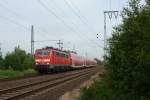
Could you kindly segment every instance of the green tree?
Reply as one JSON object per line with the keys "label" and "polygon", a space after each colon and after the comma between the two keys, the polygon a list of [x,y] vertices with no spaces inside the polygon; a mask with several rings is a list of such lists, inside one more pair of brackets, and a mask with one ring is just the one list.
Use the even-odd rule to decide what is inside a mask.
{"label": "green tree", "polygon": [[150,1],[146,0],[146,5],[140,5],[140,0],[130,0],[129,5],[129,7],[124,8],[123,12],[122,13],[123,23],[114,29],[112,37],[108,40],[109,44],[109,46],[107,49],[108,54],[106,58],[106,64],[105,66],[106,74],[102,81],[100,81],[96,82],[93,86],[88,89],[84,89],[85,93],[86,94],[82,94],[81,99],[84,100],[150,100]]}
{"label": "green tree", "polygon": [[146,100],[150,99],[150,89],[147,87],[150,87],[150,61],[150,32],[150,9],[145,6],[140,6],[140,0],[131,0],[129,4],[129,7],[124,9],[124,12],[122,13],[123,19],[123,24],[116,28],[114,32],[113,36],[109,41],[109,52],[108,50],[109,55],[107,58],[107,65],[106,69],[107,69],[110,81],[110,85],[113,89],[115,94],[114,95],[114,100],[117,98],[120,100]]}
{"label": "green tree", "polygon": [[0,68],[2,68],[4,64],[3,59],[0,55]]}
{"label": "green tree", "polygon": [[34,60],[32,56],[29,54],[28,54],[26,58],[24,60],[23,65],[25,69],[33,68],[33,64]]}
{"label": "green tree", "polygon": [[94,60],[96,61],[98,65],[102,65],[102,61],[96,58]]}
{"label": "green tree", "polygon": [[11,68],[15,70],[22,70],[20,71],[25,70],[31,68],[32,68],[33,59],[31,55],[30,54],[26,54],[26,52],[18,47],[16,48],[15,49],[12,53],[8,53],[5,58],[5,67],[6,69]]}

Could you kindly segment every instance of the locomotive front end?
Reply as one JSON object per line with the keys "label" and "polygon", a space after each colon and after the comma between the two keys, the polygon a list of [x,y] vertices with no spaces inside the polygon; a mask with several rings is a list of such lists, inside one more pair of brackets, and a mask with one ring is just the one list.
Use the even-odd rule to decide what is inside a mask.
{"label": "locomotive front end", "polygon": [[39,71],[41,73],[48,73],[50,70],[51,63],[50,54],[51,53],[50,50],[44,49],[40,49],[36,50],[34,57],[35,61],[35,69]]}

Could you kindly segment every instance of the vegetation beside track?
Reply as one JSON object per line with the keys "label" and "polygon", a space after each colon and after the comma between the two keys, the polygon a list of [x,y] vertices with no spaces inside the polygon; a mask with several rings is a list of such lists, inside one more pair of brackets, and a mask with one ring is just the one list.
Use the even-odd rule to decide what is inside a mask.
{"label": "vegetation beside track", "polygon": [[10,69],[6,70],[0,70],[0,78],[11,78],[24,76],[32,74],[36,74],[37,73],[34,69],[30,69],[22,71],[17,71]]}
{"label": "vegetation beside track", "polygon": [[123,12],[122,13],[123,23],[114,29],[114,31],[111,39],[109,39],[109,47],[107,48],[108,52],[108,54],[105,61],[106,65],[105,66],[105,75],[102,79],[95,82],[92,86],[88,88],[84,88],[80,99],[83,100],[150,100],[150,68],[150,15],[150,0],[145,0],[144,6],[142,0],[130,0],[129,3],[129,7],[124,8]]}
{"label": "vegetation beside track", "polygon": [[5,57],[0,57],[0,78],[5,78],[18,77],[23,76],[29,74],[33,74],[37,72],[33,69],[33,64],[34,60],[30,54],[28,53],[26,53],[26,51],[21,49],[20,47],[16,47],[13,52],[11,52],[7,53]]}
{"label": "vegetation beside track", "polygon": [[16,47],[14,51],[10,53],[10,52],[6,54],[6,56],[4,58],[0,57],[0,69],[4,70],[8,70],[11,69],[17,71],[24,71],[29,69],[33,69],[33,64],[34,60],[30,54],[28,53],[26,53],[26,51],[21,49],[20,47]]}

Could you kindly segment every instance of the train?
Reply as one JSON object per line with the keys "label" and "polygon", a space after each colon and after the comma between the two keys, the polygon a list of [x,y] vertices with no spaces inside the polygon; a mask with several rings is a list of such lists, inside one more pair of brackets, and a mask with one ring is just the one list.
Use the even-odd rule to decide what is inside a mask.
{"label": "train", "polygon": [[76,52],[70,51],[65,51],[52,47],[44,47],[46,48],[36,49],[34,56],[35,62],[34,61],[35,68],[38,72],[42,74],[45,73],[52,73],[57,72],[68,71],[77,69],[81,69],[85,68],[94,67],[96,66],[96,61],[91,59],[85,58],[87,57],[78,56]]}

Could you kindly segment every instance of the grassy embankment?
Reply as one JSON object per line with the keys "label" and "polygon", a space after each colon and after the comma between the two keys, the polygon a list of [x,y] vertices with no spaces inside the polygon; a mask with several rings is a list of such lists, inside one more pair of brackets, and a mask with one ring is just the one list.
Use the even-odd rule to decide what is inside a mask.
{"label": "grassy embankment", "polygon": [[105,74],[101,74],[103,75],[99,75],[99,78],[95,80],[93,84],[89,87],[85,87],[81,89],[81,94],[79,100],[101,100],[99,99],[104,100],[105,100],[108,94],[109,95],[110,95],[112,91],[111,90],[108,86],[107,88],[107,83],[105,83],[106,79],[105,81]]}
{"label": "grassy embankment", "polygon": [[83,88],[81,92],[82,92],[80,96],[79,100],[99,100],[101,97],[102,100],[105,100],[103,99],[102,99],[103,97],[103,96],[108,94],[108,90],[107,93],[105,90],[104,92],[105,85],[100,82],[102,81],[99,80],[97,81],[93,84],[93,85],[88,88]]}
{"label": "grassy embankment", "polygon": [[11,69],[7,70],[0,70],[0,78],[10,78],[23,76],[31,74],[36,74],[36,71],[34,69],[30,69],[23,71],[15,71]]}

